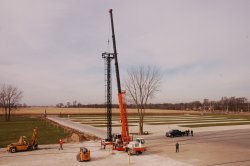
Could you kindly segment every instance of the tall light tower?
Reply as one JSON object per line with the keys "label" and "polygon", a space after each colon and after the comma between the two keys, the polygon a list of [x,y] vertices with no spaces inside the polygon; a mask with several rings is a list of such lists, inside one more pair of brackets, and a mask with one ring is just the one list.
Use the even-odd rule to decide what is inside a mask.
{"label": "tall light tower", "polygon": [[106,141],[112,141],[112,88],[111,71],[111,60],[115,58],[114,57],[113,53],[109,53],[105,52],[103,54],[102,52],[102,57],[105,61],[105,95],[106,101],[105,101],[107,112],[107,116],[106,114],[107,120],[107,137]]}

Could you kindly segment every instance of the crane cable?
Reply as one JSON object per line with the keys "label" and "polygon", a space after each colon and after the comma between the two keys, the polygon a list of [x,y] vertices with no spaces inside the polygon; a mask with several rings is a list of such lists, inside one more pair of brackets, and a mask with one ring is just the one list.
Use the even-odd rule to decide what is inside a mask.
{"label": "crane cable", "polygon": [[[108,32],[107,36],[108,34],[107,39],[107,45],[106,52],[110,52],[111,48],[110,50],[110,41],[111,29],[109,25],[108,28]],[[109,19],[109,18],[108,17],[108,19]]]}

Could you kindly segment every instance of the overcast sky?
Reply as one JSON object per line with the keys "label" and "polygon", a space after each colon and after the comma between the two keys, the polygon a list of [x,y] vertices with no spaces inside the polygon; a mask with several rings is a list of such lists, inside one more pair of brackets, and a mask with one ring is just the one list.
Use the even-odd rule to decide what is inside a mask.
{"label": "overcast sky", "polygon": [[[89,0],[0,0],[0,84],[11,84],[16,86],[24,92],[24,96],[22,102],[31,105],[47,105],[76,100],[84,104],[99,103],[104,103],[104,63],[100,53],[107,51],[112,51],[112,45],[108,45],[107,41],[111,39],[110,19],[108,9],[113,9],[119,63],[122,84],[126,78],[126,73],[129,68],[141,65],[150,65],[159,67],[163,76],[161,90],[151,102],[155,103],[162,102],[186,102],[208,98],[212,100],[218,100],[223,96],[244,96],[250,99],[250,0],[244,0],[155,0],[107,0],[103,1]],[[117,101],[117,89],[115,79],[115,74],[113,74],[113,102]]]}

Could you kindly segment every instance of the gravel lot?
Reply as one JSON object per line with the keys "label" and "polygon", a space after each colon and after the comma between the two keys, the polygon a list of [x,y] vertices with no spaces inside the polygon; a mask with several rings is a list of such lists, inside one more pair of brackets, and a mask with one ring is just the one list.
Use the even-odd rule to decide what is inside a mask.
{"label": "gravel lot", "polygon": [[[176,138],[167,138],[164,136],[151,136],[147,137],[147,142],[149,146],[149,151],[154,154],[161,156],[165,156],[175,160],[181,161],[181,162],[193,165],[206,165],[215,166],[219,165],[228,166],[250,166],[250,129],[234,129],[236,130],[231,130],[203,132],[195,133],[194,137],[189,136]],[[174,146],[177,141],[180,145],[180,152],[177,154]]]}
{"label": "gravel lot", "polygon": [[[166,165],[177,166],[184,166],[188,164],[177,161],[167,157],[161,156],[147,152],[142,155],[138,156],[130,156],[126,154],[128,153],[123,152],[113,151],[113,154],[110,148],[104,150],[100,148],[100,142],[85,142],[83,143],[76,143],[74,144],[70,143],[64,145],[64,150],[58,150],[59,145],[46,145],[40,146],[40,149],[36,151],[22,152],[13,154],[5,152],[4,149],[0,149],[0,165],[9,166],[48,166],[53,165],[68,166],[74,165],[73,166],[81,165],[98,166],[115,166],[119,165],[123,166],[128,165],[152,165],[154,162],[154,166],[162,166]],[[91,161],[82,163],[76,160],[76,155],[79,150],[80,146],[85,146],[91,150]]]}

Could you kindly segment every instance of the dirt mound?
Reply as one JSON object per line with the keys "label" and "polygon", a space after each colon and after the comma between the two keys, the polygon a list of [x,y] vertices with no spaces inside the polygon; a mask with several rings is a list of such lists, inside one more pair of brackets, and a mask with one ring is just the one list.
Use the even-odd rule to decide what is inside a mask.
{"label": "dirt mound", "polygon": [[75,132],[73,132],[71,136],[67,138],[64,139],[65,142],[80,142],[92,140],[98,140],[99,138],[95,136],[83,133]]}
{"label": "dirt mound", "polygon": [[71,134],[72,135],[68,137],[63,139],[64,142],[81,142],[93,140],[99,140],[101,139],[93,135],[87,133],[83,133],[76,130],[59,124],[55,122],[48,119],[43,118],[43,120],[44,120],[53,125],[57,127],[59,127],[59,126],[65,130],[66,131],[70,132]]}

